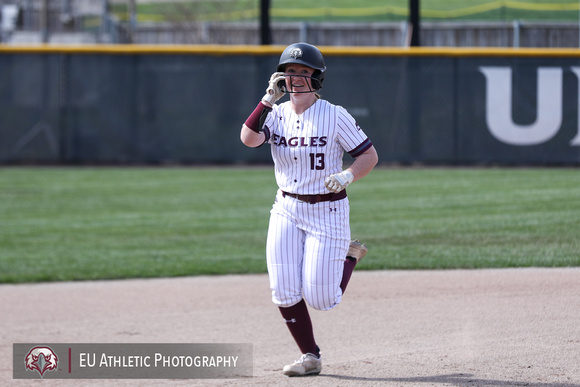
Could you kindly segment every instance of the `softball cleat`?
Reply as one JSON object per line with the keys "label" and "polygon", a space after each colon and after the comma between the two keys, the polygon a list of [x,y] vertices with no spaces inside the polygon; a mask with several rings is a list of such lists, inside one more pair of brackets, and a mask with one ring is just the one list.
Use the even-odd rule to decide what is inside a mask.
{"label": "softball cleat", "polygon": [[283,370],[284,375],[291,377],[298,376],[314,376],[320,374],[321,370],[321,359],[310,353],[307,353],[302,355],[300,359],[295,361],[292,365],[286,365]]}
{"label": "softball cleat", "polygon": [[366,245],[359,242],[359,240],[354,240],[350,242],[349,251],[348,249],[347,257],[350,257],[356,260],[357,263],[361,261],[364,258],[368,251],[368,249]]}

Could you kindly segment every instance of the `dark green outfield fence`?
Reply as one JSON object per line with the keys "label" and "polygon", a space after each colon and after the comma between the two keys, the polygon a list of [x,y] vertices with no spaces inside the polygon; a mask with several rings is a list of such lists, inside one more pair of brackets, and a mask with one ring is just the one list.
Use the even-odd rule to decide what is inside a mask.
{"label": "dark green outfield fence", "polygon": [[[55,46],[22,47],[0,46],[0,162],[5,164],[20,163],[225,163],[270,162],[269,147],[254,150],[245,148],[239,141],[239,129],[263,94],[283,47],[245,46],[89,46],[77,47]],[[575,49],[466,49],[321,47],[328,69],[322,97],[348,109],[375,144],[382,162],[473,164],[580,164],[579,106],[580,51]]]}

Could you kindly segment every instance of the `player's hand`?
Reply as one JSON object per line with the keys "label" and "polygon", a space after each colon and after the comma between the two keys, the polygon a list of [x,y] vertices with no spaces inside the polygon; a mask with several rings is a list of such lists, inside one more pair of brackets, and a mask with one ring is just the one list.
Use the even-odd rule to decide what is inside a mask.
{"label": "player's hand", "polygon": [[328,190],[334,193],[338,193],[345,189],[348,185],[353,182],[354,176],[352,172],[348,170],[346,170],[340,173],[331,175],[325,179],[325,185]]}
{"label": "player's hand", "polygon": [[272,75],[269,81],[269,85],[267,89],[266,88],[266,93],[262,99],[262,101],[268,102],[270,105],[274,105],[276,101],[277,101],[285,94],[278,85],[278,82],[283,81],[285,82],[284,72],[276,72],[272,74]]}

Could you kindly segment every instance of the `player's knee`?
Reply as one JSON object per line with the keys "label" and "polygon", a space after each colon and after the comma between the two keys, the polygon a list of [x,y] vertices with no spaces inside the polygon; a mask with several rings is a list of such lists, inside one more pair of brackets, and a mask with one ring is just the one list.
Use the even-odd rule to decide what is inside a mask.
{"label": "player's knee", "polygon": [[273,303],[280,307],[290,307],[298,303],[302,300],[302,296],[298,294],[291,295],[289,294],[282,294],[278,292],[274,291],[272,293],[272,299]]}
{"label": "player's knee", "polygon": [[341,296],[342,295],[338,294],[334,296],[325,297],[315,296],[309,296],[305,295],[305,300],[313,309],[322,311],[329,310],[333,308],[338,305],[341,301]]}

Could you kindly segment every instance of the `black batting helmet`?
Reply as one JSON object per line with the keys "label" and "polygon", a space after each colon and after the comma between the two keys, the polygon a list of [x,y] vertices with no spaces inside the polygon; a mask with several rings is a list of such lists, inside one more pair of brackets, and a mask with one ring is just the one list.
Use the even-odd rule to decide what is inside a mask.
{"label": "black batting helmet", "polygon": [[315,70],[312,76],[312,87],[316,90],[321,90],[326,71],[326,68],[323,56],[318,48],[310,44],[300,42],[302,43],[295,43],[288,46],[281,55],[277,69],[278,72],[284,72],[287,64],[299,64],[307,66]]}

